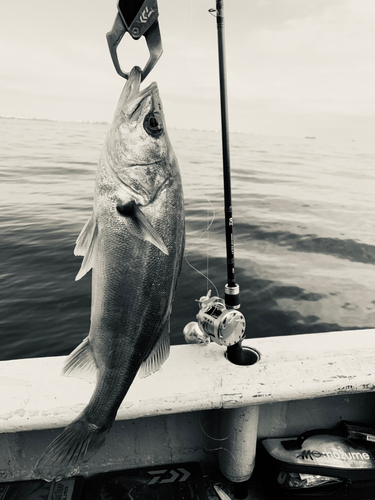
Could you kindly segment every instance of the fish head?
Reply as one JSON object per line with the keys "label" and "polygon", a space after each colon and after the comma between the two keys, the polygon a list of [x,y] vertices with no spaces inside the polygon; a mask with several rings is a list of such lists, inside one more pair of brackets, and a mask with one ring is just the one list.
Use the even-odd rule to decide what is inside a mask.
{"label": "fish head", "polygon": [[142,72],[140,68],[136,66],[132,70],[121,94],[107,142],[107,154],[110,159],[111,167],[124,184],[140,197],[142,205],[147,204],[154,199],[161,187],[173,179],[176,173],[174,168],[175,158],[167,133],[161,100],[156,82],[151,83],[147,88],[140,90]]}

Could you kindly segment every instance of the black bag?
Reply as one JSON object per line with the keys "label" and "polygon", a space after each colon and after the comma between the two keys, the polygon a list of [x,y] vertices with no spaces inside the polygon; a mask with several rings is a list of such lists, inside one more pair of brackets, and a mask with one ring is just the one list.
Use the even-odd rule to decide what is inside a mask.
{"label": "black bag", "polygon": [[270,500],[312,499],[321,500],[375,500],[375,444],[370,442],[375,438],[374,434],[368,433],[358,439],[358,429],[365,429],[361,426],[345,422],[336,430],[317,430],[306,432],[297,438],[267,439],[262,441],[259,456],[261,473],[265,488]]}

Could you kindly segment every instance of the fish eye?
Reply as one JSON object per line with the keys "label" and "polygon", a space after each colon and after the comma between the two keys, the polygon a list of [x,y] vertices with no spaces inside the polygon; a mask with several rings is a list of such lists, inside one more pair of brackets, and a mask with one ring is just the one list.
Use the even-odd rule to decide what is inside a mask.
{"label": "fish eye", "polygon": [[161,116],[159,113],[155,112],[155,113],[152,112],[145,116],[143,127],[144,125],[144,128],[148,134],[154,137],[159,137],[163,131],[163,125],[162,121]]}

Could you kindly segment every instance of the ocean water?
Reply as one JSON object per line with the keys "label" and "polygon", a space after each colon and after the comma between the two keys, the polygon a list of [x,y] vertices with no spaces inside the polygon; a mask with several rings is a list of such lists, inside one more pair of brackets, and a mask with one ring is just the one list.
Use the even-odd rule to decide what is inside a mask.
{"label": "ocean water", "polygon": [[[332,142],[308,138],[267,137],[234,133],[231,138],[232,192],[233,201],[236,267],[236,278],[241,288],[241,310],[246,317],[248,338],[355,329],[375,327],[375,145],[363,142]],[[0,185],[0,322],[0,360],[67,354],[88,334],[90,319],[91,274],[75,282],[81,259],[73,255],[75,241],[91,211],[97,162],[109,124],[74,123],[34,120],[1,118]],[[207,275],[223,297],[226,280],[225,242],[223,224],[222,171],[220,133],[206,131],[170,130],[169,134],[180,164],[183,178],[186,208],[187,238],[186,255],[174,304],[171,323],[172,344],[183,343],[182,329],[198,312],[196,300],[214,286],[203,276]]]}

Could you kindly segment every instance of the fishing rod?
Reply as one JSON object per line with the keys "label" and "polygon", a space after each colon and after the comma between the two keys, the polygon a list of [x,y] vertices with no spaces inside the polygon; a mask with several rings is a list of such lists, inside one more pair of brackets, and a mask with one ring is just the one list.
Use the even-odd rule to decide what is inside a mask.
{"label": "fishing rod", "polygon": [[216,5],[216,9],[210,9],[211,14],[216,12],[218,41],[219,70],[220,92],[221,116],[222,147],[223,169],[224,193],[225,229],[226,238],[227,282],[225,289],[225,305],[230,308],[239,309],[240,305],[240,289],[235,280],[234,262],[234,245],[233,222],[231,191],[230,158],[229,131],[227,93],[225,49],[223,0],[217,0]]}
{"label": "fishing rod", "polygon": [[229,129],[228,112],[227,88],[226,69],[225,46],[224,17],[224,4],[223,0],[216,0],[216,9],[209,9],[209,12],[216,17],[218,46],[219,75],[220,93],[221,123],[222,154],[223,170],[224,200],[225,231],[226,247],[227,283],[225,286],[225,305],[228,310],[237,310],[230,315],[230,324],[236,323],[231,336],[233,344],[227,346],[227,356],[230,361],[237,362],[239,357],[241,357],[241,346],[242,340],[245,336],[245,318],[238,310],[240,306],[240,288],[235,279],[235,272],[233,218],[231,188],[230,157]]}
{"label": "fishing rod", "polygon": [[200,309],[197,315],[198,323],[189,323],[184,330],[185,338],[189,341],[189,333],[193,343],[195,338],[206,344],[208,337],[219,345],[227,347],[227,359],[236,365],[251,365],[257,362],[261,356],[256,350],[248,347],[242,347],[242,341],[245,337],[246,320],[239,310],[240,304],[240,288],[235,279],[235,273],[233,219],[231,193],[230,158],[229,135],[226,75],[224,28],[224,17],[223,0],[216,0],[216,9],[209,9],[210,13],[216,17],[217,25],[220,93],[222,146],[224,197],[225,229],[226,243],[227,283],[225,287],[225,300],[218,297],[211,297],[211,291],[205,296],[201,297],[198,301]]}
{"label": "fishing rod", "polygon": [[240,288],[236,281],[234,269],[234,245],[233,222],[230,164],[229,129],[225,52],[224,23],[224,0],[216,0],[216,9],[209,9],[210,13],[216,17],[218,46],[220,94],[221,122],[221,133],[223,168],[224,196],[225,233],[226,247],[227,281],[225,288],[225,300],[209,296],[200,300],[201,309],[197,316],[199,325],[207,330],[210,315],[217,318],[210,326],[216,326],[217,331],[214,340],[221,345],[227,345],[227,359],[239,365],[242,352],[241,345],[242,340],[245,336],[245,329],[246,323],[243,314],[239,312],[240,304]]}
{"label": "fishing rod", "polygon": [[206,343],[206,338],[209,337],[219,345],[227,347],[227,359],[236,365],[251,365],[258,361],[260,355],[253,349],[242,347],[242,341],[245,336],[246,321],[243,315],[239,310],[240,304],[240,288],[235,279],[233,219],[231,193],[230,157],[226,73],[224,30],[224,17],[223,0],[216,0],[216,9],[209,9],[210,13],[216,17],[217,24],[220,94],[222,149],[224,193],[225,230],[226,240],[227,283],[225,287],[225,300],[218,297],[211,297],[211,290],[207,295],[200,298],[198,302],[200,310],[197,316],[198,324],[190,323],[184,328],[185,339],[188,337],[190,327],[191,339],[200,338],[199,331],[203,332],[202,342]]}

